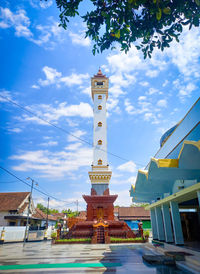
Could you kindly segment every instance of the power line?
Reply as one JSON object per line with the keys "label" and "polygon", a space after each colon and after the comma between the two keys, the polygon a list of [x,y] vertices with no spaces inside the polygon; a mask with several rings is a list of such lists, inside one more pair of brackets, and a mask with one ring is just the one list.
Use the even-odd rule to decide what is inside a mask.
{"label": "power line", "polygon": [[[53,123],[48,121],[40,116],[29,110],[25,107],[24,107],[10,99],[0,94],[0,97],[4,98],[6,100],[26,112],[48,124],[59,130],[60,130],[67,134],[72,136],[80,141],[89,145],[93,147],[94,147],[92,143],[89,142],[73,134],[65,129],[61,128],[63,127],[58,126]],[[118,155],[100,148],[98,148],[100,150],[111,155],[124,161],[131,161],[127,159]],[[143,167],[145,165],[138,163],[135,162],[135,164],[136,164]],[[95,147],[96,148],[98,147]]]}
{"label": "power line", "polygon": [[[38,188],[33,187],[33,189],[42,194],[46,196],[54,199],[65,203],[67,204],[64,205],[70,205],[74,203],[75,202],[67,203],[66,203],[66,201],[61,200],[57,198],[42,191],[37,189]],[[5,168],[4,169],[1,165],[0,168],[9,174],[14,177],[18,180],[30,187],[31,187],[31,185],[18,177],[9,171]]]}
{"label": "power line", "polygon": [[8,182],[0,182],[0,184],[15,183],[19,181],[10,181]]}

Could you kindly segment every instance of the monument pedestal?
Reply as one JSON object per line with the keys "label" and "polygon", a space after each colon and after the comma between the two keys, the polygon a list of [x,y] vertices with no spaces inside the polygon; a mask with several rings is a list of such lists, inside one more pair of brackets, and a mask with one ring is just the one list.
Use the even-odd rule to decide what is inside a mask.
{"label": "monument pedestal", "polygon": [[117,197],[117,195],[82,195],[87,204],[87,220],[80,222],[73,226],[68,235],[72,238],[91,238],[93,243],[110,243],[110,237],[127,238],[132,238],[136,237],[135,235],[124,221],[115,220],[114,212],[114,208],[113,204]]}

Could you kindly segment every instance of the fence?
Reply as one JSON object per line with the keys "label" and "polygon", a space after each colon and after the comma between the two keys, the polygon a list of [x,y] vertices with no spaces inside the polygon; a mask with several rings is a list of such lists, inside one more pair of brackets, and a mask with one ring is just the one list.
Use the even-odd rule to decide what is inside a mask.
{"label": "fence", "polygon": [[[3,229],[4,228],[5,232],[4,237],[4,242],[20,242],[24,241],[25,232],[26,228],[25,226],[18,226],[14,227],[10,226],[5,226],[5,227],[0,227],[0,236]],[[43,230],[30,230],[29,232],[28,241],[39,241],[44,240],[45,235],[48,238],[46,239],[51,239],[51,234],[54,230],[50,227],[48,227],[47,231]],[[46,231],[46,235],[45,234]]]}

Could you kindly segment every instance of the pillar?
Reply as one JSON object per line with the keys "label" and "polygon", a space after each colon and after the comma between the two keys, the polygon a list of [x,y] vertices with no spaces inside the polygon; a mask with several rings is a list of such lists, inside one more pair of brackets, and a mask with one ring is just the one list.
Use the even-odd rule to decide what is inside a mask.
{"label": "pillar", "polygon": [[153,240],[154,240],[158,239],[157,226],[155,214],[155,208],[153,208],[150,210],[151,218],[151,222],[152,232]]}
{"label": "pillar", "polygon": [[197,190],[197,194],[199,205],[200,208],[200,189],[198,192]]}
{"label": "pillar", "polygon": [[163,218],[164,227],[165,235],[166,242],[171,243],[169,242],[173,242],[173,236],[171,220],[170,215],[169,209],[169,205],[167,204],[163,204],[161,208],[162,208]]}
{"label": "pillar", "polygon": [[170,202],[171,213],[173,226],[174,236],[175,240],[175,244],[179,245],[183,245],[184,243],[182,228],[180,216],[178,204],[177,202]]}
{"label": "pillar", "polygon": [[155,208],[157,228],[158,235],[158,239],[161,241],[165,241],[164,227],[163,223],[163,219],[162,215],[161,206],[160,208],[159,206]]}

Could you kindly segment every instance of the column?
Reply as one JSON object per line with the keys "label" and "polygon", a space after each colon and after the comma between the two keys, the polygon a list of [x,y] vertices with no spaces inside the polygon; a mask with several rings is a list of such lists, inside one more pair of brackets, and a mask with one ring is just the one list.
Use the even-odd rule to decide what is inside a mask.
{"label": "column", "polygon": [[200,208],[200,189],[198,192],[197,190],[197,194],[199,205]]}
{"label": "column", "polygon": [[151,218],[151,222],[152,232],[153,240],[154,240],[158,239],[157,226],[155,214],[155,208],[153,208],[150,210]]}
{"label": "column", "polygon": [[171,213],[172,219],[173,227],[175,242],[178,245],[182,245],[184,244],[184,240],[183,237],[181,221],[180,216],[178,204],[177,202],[170,202]]}
{"label": "column", "polygon": [[163,204],[161,208],[162,208],[163,217],[164,227],[166,242],[171,243],[169,242],[173,242],[173,238],[172,227],[170,215],[169,209],[169,205],[167,204]]}
{"label": "column", "polygon": [[165,241],[164,227],[163,223],[163,219],[162,215],[161,206],[160,208],[159,206],[155,208],[157,228],[158,235],[158,239],[161,241]]}

